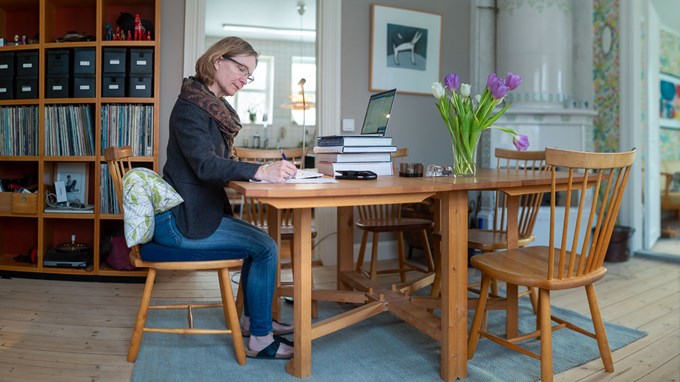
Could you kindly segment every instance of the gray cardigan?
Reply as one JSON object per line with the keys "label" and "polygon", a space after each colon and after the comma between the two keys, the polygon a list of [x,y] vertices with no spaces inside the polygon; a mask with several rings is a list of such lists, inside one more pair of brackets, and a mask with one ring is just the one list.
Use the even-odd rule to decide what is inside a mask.
{"label": "gray cardigan", "polygon": [[169,124],[169,139],[167,149],[167,160],[163,170],[163,178],[175,188],[185,201],[172,209],[179,229],[186,238],[199,239],[211,235],[217,228],[223,216],[233,214],[223,187],[231,180],[250,180],[258,170],[259,164],[241,162],[229,159],[227,145],[219,130],[217,122],[207,113],[192,103],[178,98],[172,111]]}

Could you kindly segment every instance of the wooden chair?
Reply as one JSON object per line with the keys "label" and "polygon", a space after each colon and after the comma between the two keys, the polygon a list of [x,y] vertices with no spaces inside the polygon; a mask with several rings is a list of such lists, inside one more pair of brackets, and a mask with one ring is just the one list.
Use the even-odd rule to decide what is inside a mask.
{"label": "wooden chair", "polygon": [[[128,361],[135,362],[142,341],[143,333],[150,332],[176,334],[231,334],[234,352],[238,363],[244,365],[246,361],[245,352],[236,306],[229,276],[230,269],[241,268],[242,260],[220,260],[228,252],[216,251],[193,251],[163,246],[151,242],[140,246],[133,246],[130,250],[130,261],[136,267],[148,269],[147,277],[138,312],[128,352]],[[155,305],[150,303],[157,272],[166,271],[216,271],[218,275],[221,297],[221,303],[211,304],[202,303],[194,304],[167,304]],[[108,166],[121,210],[123,210],[123,175],[132,168],[132,150],[130,146],[124,147],[109,147],[104,150],[104,156]],[[146,326],[146,320],[149,309],[182,309],[187,311],[188,327],[174,328],[154,328]],[[209,329],[195,328],[193,321],[193,309],[209,307],[219,307],[223,309],[225,321],[227,325],[227,329]],[[207,260],[195,261],[181,261],[187,258],[201,258]],[[148,261],[151,257],[155,261]]]}
{"label": "wooden chair", "polygon": [[[468,229],[468,248],[484,252],[489,252],[507,249],[507,195],[500,190],[495,192],[495,205],[493,211],[493,218],[489,229]],[[550,167],[545,162],[545,151],[521,151],[496,148],[495,153],[497,160],[497,171],[508,174],[521,174],[528,175],[540,172],[549,171]],[[540,192],[532,194],[524,195],[520,198],[518,216],[518,246],[523,247],[535,240],[533,232],[539,210],[544,193]],[[478,293],[479,283],[473,283],[469,285],[469,290]],[[531,293],[532,307],[536,308],[536,292]],[[497,296],[498,290],[496,282],[492,282],[492,293]]]}
{"label": "wooden chair", "polygon": [[676,180],[680,171],[680,160],[662,160],[660,164],[661,168],[661,210],[667,210],[674,211],[678,219],[680,220],[680,192],[672,189],[674,178],[674,176]]}
{"label": "wooden chair", "polygon": [[[401,204],[386,204],[382,205],[357,206],[359,216],[355,224],[357,228],[363,231],[360,249],[356,265],[356,271],[367,275],[373,281],[377,281],[377,274],[399,273],[401,282],[406,282],[406,271],[416,271],[426,273],[434,272],[435,267],[428,237],[428,230],[433,229],[434,223],[431,219],[413,218],[405,218],[401,216]],[[378,254],[379,234],[384,232],[393,232],[397,234],[398,246],[398,256],[399,266],[395,269],[386,269],[378,270],[377,264]],[[421,233],[424,246],[426,268],[406,261],[404,247],[404,231],[411,231]],[[363,270],[366,247],[369,233],[373,234],[370,263],[368,271]],[[408,148],[402,148],[391,154],[394,164],[408,156]]]}
{"label": "wooden chair", "polygon": [[[468,359],[473,358],[480,335],[508,348],[541,361],[541,381],[553,381],[553,367],[552,331],[564,328],[568,328],[596,339],[605,370],[613,373],[613,363],[593,284],[605,276],[607,270],[602,265],[635,156],[635,150],[619,153],[589,153],[547,148],[545,155],[553,176],[551,187],[551,214],[549,246],[538,246],[486,253],[472,257],[471,264],[482,272],[481,294],[472,323],[468,340]],[[509,288],[520,285],[539,288],[537,331],[512,338],[501,338],[482,329],[488,297],[487,292],[492,278],[507,282]],[[550,291],[585,287],[595,333],[588,331],[562,319],[551,315]],[[566,191],[566,205],[576,206],[577,222],[570,227],[569,214],[565,214],[563,221],[557,221],[555,210],[556,195],[557,191]],[[521,341],[539,337],[541,342],[540,355],[518,345]],[[557,169],[569,171],[568,184],[556,183],[555,173]],[[581,223],[594,229],[587,229],[581,244],[579,234]],[[562,230],[561,243],[555,243],[557,230]],[[574,234],[571,243],[566,242],[570,232]],[[552,327],[552,320],[558,324]]]}
{"label": "wooden chair", "polygon": [[[268,163],[280,160],[282,159],[282,151],[290,161],[299,167],[303,161],[304,157],[302,148],[289,148],[280,150],[266,149],[236,148],[236,154],[241,161],[260,163]],[[241,218],[267,231],[268,231],[266,206],[257,199],[243,197],[241,205]],[[281,262],[279,257],[279,268],[292,268],[294,257],[294,241],[293,210],[284,208],[281,212],[281,240],[289,241],[290,263]],[[315,300],[312,307],[313,317],[317,317],[318,307]],[[312,226],[312,240],[317,237],[317,230]],[[284,285],[292,285],[292,283],[281,283],[279,279],[279,284]],[[277,276],[281,273],[277,271]]]}

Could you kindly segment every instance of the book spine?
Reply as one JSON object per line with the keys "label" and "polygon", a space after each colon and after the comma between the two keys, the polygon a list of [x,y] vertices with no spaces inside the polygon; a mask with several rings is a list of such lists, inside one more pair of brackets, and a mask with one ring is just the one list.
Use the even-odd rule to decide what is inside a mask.
{"label": "book spine", "polygon": [[390,161],[391,157],[389,153],[346,153],[342,154],[338,153],[318,153],[317,156],[317,160],[323,162],[381,162]]}
{"label": "book spine", "polygon": [[342,146],[344,141],[343,137],[335,136],[333,137],[322,137],[318,138],[317,142],[317,146],[323,146],[321,147],[332,146]]}

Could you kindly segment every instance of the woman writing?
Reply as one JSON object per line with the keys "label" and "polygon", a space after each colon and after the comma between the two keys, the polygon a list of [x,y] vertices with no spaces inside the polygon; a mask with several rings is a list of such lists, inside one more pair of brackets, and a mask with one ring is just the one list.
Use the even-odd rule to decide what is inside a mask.
{"label": "woman writing", "polygon": [[223,97],[232,96],[253,80],[252,74],[256,67],[258,54],[248,42],[236,37],[227,37],[214,44],[196,62],[196,75],[183,80],[181,92],[170,115],[167,160],[163,170],[165,180],[173,186],[185,201],[171,210],[156,216],[154,240],[160,244],[187,249],[231,251],[235,258],[245,258],[241,274],[244,291],[244,313],[243,332],[250,335],[246,352],[249,357],[266,358],[291,358],[293,354],[292,342],[275,334],[292,333],[292,327],[273,321],[271,313],[277,258],[277,245],[265,232],[252,225],[234,217],[223,187],[232,180],[264,180],[277,183],[284,182],[295,175],[296,167],[287,160],[265,165],[241,162],[234,155],[234,138],[242,127],[238,115]]}

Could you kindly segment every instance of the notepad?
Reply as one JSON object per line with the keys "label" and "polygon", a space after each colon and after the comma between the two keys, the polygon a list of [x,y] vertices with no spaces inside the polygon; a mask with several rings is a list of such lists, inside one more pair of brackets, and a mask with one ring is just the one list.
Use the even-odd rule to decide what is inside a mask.
{"label": "notepad", "polygon": [[324,175],[316,170],[318,169],[298,169],[295,176],[295,179],[304,179],[315,178],[319,178],[323,176]]}

